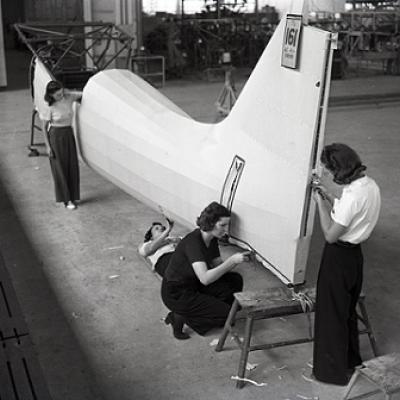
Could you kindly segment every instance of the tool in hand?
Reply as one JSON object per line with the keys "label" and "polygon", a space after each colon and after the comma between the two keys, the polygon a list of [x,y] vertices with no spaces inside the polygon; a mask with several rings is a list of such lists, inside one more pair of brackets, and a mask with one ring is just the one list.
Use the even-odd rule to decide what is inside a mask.
{"label": "tool in hand", "polygon": [[322,189],[321,186],[321,179],[317,174],[313,173],[311,177],[311,181],[310,184],[313,190],[314,190],[320,195],[323,200],[327,199],[326,195]]}

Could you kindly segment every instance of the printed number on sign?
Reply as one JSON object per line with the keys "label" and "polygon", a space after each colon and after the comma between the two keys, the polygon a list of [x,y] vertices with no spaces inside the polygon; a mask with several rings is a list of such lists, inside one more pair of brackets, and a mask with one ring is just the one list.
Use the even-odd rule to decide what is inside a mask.
{"label": "printed number on sign", "polygon": [[292,46],[296,46],[296,42],[298,37],[298,29],[292,28],[287,28],[286,31],[285,44]]}

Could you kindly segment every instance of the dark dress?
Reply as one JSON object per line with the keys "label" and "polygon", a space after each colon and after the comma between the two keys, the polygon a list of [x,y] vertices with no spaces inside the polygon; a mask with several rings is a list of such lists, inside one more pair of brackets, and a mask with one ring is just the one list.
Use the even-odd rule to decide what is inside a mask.
{"label": "dark dress", "polygon": [[326,243],[323,254],[318,277],[315,317],[315,330],[313,368],[313,372],[316,378],[323,382],[341,385],[348,384],[347,371],[362,363],[360,355],[356,308],[357,302],[361,291],[363,276],[363,257],[360,245],[352,245],[338,242],[332,244]]}
{"label": "dark dress", "polygon": [[77,151],[73,132],[71,126],[61,127],[56,127],[52,126],[49,131],[49,143],[53,153],[53,157],[50,158],[50,165],[55,187],[56,202],[62,202],[67,203],[71,201],[73,202],[80,199],[80,191],[79,186],[80,182],[79,171],[79,167],[77,155]]}
{"label": "dark dress", "polygon": [[183,316],[186,324],[199,334],[203,335],[213,328],[220,327],[224,325],[234,299],[233,293],[241,291],[243,287],[243,280],[240,274],[233,272],[228,272],[216,281],[206,286],[201,283],[195,273],[192,266],[193,262],[205,262],[209,268],[212,264],[212,261],[220,256],[217,238],[213,238],[208,248],[204,243],[200,229],[196,229],[183,238],[176,249],[165,272],[162,284],[161,295],[164,303],[170,310]]}

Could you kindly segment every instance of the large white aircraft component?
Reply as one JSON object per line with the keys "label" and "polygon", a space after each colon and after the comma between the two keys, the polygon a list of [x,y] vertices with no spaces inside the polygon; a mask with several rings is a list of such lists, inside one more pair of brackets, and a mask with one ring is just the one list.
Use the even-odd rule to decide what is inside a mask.
{"label": "large white aircraft component", "polygon": [[[91,78],[84,88],[82,102],[77,113],[77,140],[82,157],[88,165],[133,196],[155,208],[160,207],[189,228],[194,228],[196,218],[204,207],[212,201],[219,201],[233,211],[230,234],[236,242],[256,251],[259,259],[285,283],[300,284],[304,279],[314,215],[314,206],[310,198],[309,186],[313,169],[317,167],[319,152],[322,145],[330,80],[331,46],[331,33],[307,26],[302,27],[297,69],[282,67],[282,47],[285,33],[285,20],[283,18],[228,117],[217,124],[198,123],[150,85],[128,70],[108,70],[100,72]],[[39,62],[36,69],[44,67]],[[36,75],[43,78],[44,72]]]}

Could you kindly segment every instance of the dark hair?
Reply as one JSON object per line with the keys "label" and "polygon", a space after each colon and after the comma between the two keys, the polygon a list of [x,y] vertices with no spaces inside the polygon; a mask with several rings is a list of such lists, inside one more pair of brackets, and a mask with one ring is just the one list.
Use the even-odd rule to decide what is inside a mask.
{"label": "dark hair", "polygon": [[196,223],[202,231],[211,231],[220,218],[225,217],[230,217],[231,213],[226,207],[222,205],[217,202],[212,202],[202,211],[200,215],[197,219]]}
{"label": "dark hair", "polygon": [[55,101],[53,95],[53,94],[61,89],[63,89],[63,86],[61,82],[57,81],[51,81],[47,83],[44,99],[49,105],[50,107]]}
{"label": "dark hair", "polygon": [[321,161],[328,170],[332,172],[334,182],[341,185],[350,183],[364,175],[363,172],[367,169],[362,163],[359,156],[353,149],[346,145],[341,143],[333,143],[324,147],[321,156]]}
{"label": "dark hair", "polygon": [[144,236],[144,242],[146,242],[150,241],[153,237],[152,232],[152,228],[157,225],[163,226],[161,222],[153,222],[151,226],[146,232]]}

